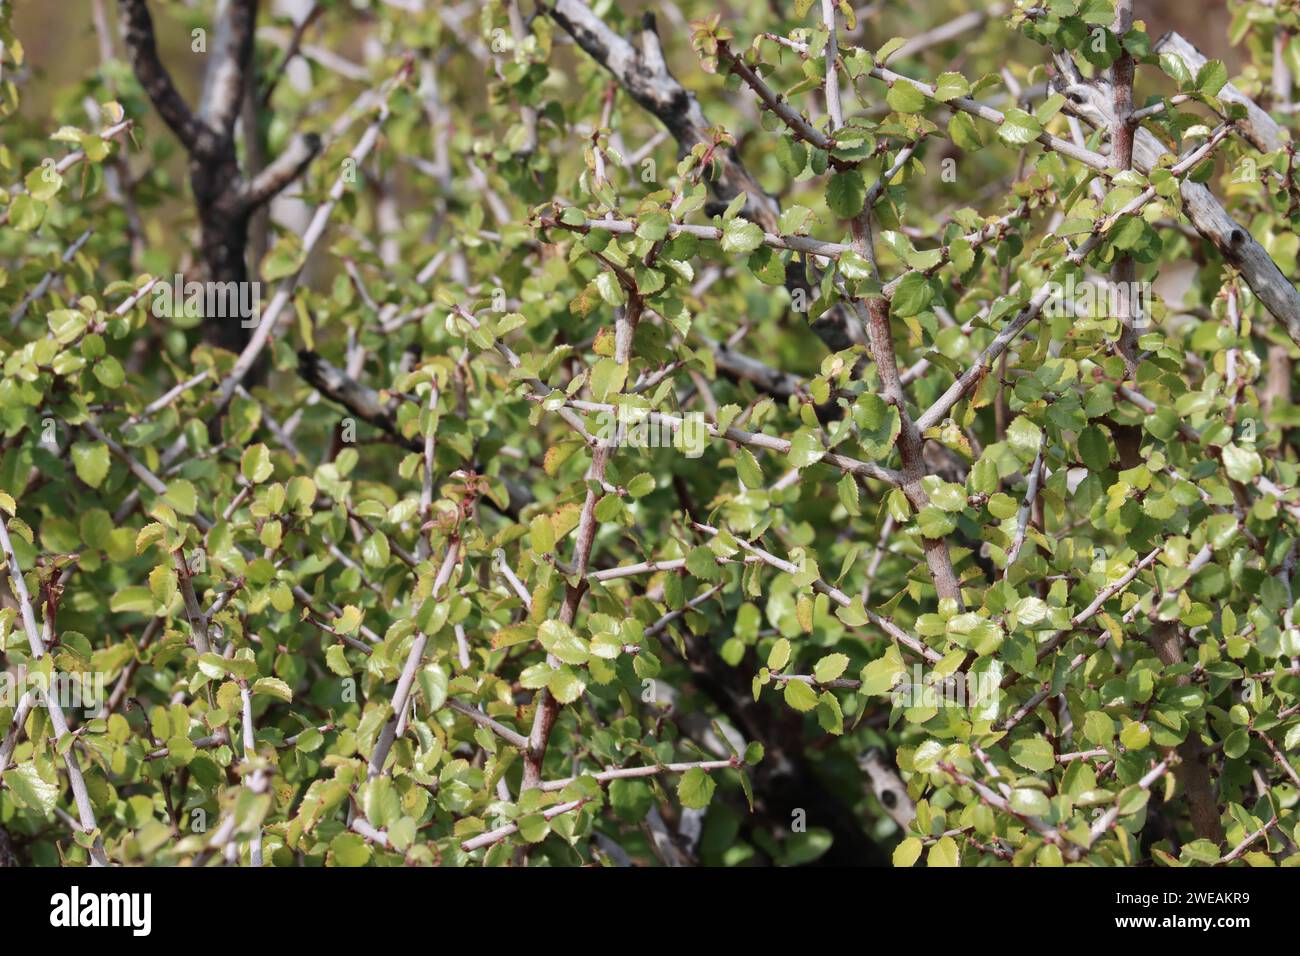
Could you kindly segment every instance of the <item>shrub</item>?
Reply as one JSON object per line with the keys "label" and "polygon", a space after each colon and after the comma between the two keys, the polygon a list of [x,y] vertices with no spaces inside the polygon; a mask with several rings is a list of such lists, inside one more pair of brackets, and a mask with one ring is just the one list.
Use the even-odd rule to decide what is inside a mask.
{"label": "shrub", "polygon": [[[1,296],[12,317],[0,333],[0,537],[7,569],[0,637],[9,680],[0,712],[0,860],[165,865],[623,864],[1250,865],[1295,862],[1300,633],[1293,622],[1298,473],[1291,363],[1300,337],[1292,84],[1300,55],[1294,4],[1233,3],[1237,75],[1180,36],[1134,20],[1130,0],[1053,0],[976,9],[936,0],[858,22],[851,4],[805,0],[726,17],[704,3],[667,4],[671,28],[607,2],[538,4],[309,3],[287,24],[247,0],[186,6],[92,3],[101,62],[30,63],[3,5]],[[206,73],[200,98],[183,97],[165,64]]]}

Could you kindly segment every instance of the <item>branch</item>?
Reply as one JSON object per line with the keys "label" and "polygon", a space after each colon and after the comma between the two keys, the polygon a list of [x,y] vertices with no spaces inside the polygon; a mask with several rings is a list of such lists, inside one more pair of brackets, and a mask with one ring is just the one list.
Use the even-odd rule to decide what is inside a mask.
{"label": "branch", "polygon": [[522,752],[528,748],[528,739],[518,732],[495,720],[476,708],[465,705],[453,699],[449,699],[446,704],[453,710],[481,726],[485,727]]}
{"label": "branch", "polygon": [[[743,763],[739,758],[734,757],[727,759],[672,763],[614,769],[583,775],[588,776],[602,784],[619,779],[642,778],[657,775],[664,772],[683,773],[692,769],[699,769],[707,771],[723,769],[739,769]],[[543,782],[537,789],[546,792],[559,791],[581,778],[576,776]]]}
{"label": "branch", "polygon": [[838,50],[836,0],[821,0],[822,19],[828,33],[825,49],[826,95],[827,111],[830,117],[832,132],[844,125],[844,121],[839,84],[838,65]]}
{"label": "branch", "polygon": [[205,152],[211,141],[211,130],[191,113],[190,109],[174,86],[171,76],[159,58],[155,38],[154,26],[145,0],[119,0],[119,12],[126,51],[135,74],[160,116],[190,153]]}
{"label": "branch", "polygon": [[[789,440],[733,427],[721,430],[713,423],[700,420],[699,425],[709,436],[753,447],[763,448],[784,455],[790,452],[792,444]],[[826,452],[820,461],[848,473],[898,486],[903,483],[904,477],[900,471],[833,452]],[[566,400],[561,408],[608,414],[615,414],[619,408],[615,404],[576,400]],[[648,412],[645,422],[670,428],[675,432],[686,424],[685,418],[660,412]],[[529,398],[540,403],[547,397],[534,395]]]}
{"label": "branch", "polygon": [[[934,664],[941,663],[943,655],[916,638],[909,635],[887,618],[882,617],[869,609],[864,610],[869,621],[878,627],[904,647]],[[768,565],[791,575],[797,575],[800,571],[798,566],[740,538],[735,538],[736,544],[742,549],[759,558]],[[819,578],[812,582],[813,589],[826,595],[835,603],[845,608],[853,604],[853,599],[839,589]],[[715,536],[719,533],[718,529],[699,522],[693,522],[693,527],[701,532]]]}
{"label": "branch", "polygon": [[[9,578],[12,592],[18,602],[32,657],[37,660],[45,656],[47,649],[38,629],[25,581],[2,514],[0,514],[0,544],[5,560],[4,568]],[[108,862],[86,785],[77,759],[75,745],[65,748],[65,763],[81,826],[85,832],[96,834],[90,852],[91,866],[107,866]],[[69,732],[66,720],[55,694],[51,692],[43,694],[45,707],[49,715],[56,743],[61,746]]]}
{"label": "branch", "polygon": [[276,87],[292,61],[299,53],[306,32],[319,16],[325,12],[325,7],[319,0],[315,0],[307,12],[296,24],[281,58],[264,84],[259,100],[262,107],[269,106]]}
{"label": "branch", "polygon": [[[708,120],[694,95],[680,84],[666,66],[652,13],[643,16],[639,50],[607,26],[582,0],[558,0],[547,12],[589,55],[607,69],[635,101],[659,119],[678,142],[680,152],[688,152],[698,144],[714,144],[713,124]],[[709,184],[713,194],[726,204],[741,194],[747,196],[743,214],[769,232],[775,232],[781,208],[745,167],[734,148],[716,149],[712,154],[720,172]],[[812,324],[812,329],[832,352],[841,351],[858,340],[846,311],[837,306]],[[808,290],[804,268],[798,267],[787,270],[787,288]]]}
{"label": "branch", "polygon": [[[957,403],[982,380],[997,359],[1040,312],[1051,293],[1051,282],[1045,282],[1026,305],[981,352],[978,361],[964,372],[917,420],[917,427],[922,433],[940,423]],[[1097,222],[1090,236],[1065,258],[1065,263],[1078,266],[1103,240],[1105,235],[1121,217],[1134,214],[1156,196],[1155,187],[1149,187],[1121,209]],[[1169,169],[1172,175],[1179,176],[1193,168],[1209,155],[1228,133],[1231,127],[1225,124],[1217,129],[1206,142]],[[1300,313],[1297,322],[1300,335]]]}
{"label": "branch", "polygon": [[32,691],[26,691],[19,700],[4,739],[0,744],[0,773],[8,769],[10,760],[26,723],[28,717],[37,704],[36,696]]}
{"label": "branch", "polygon": [[1258,830],[1244,838],[1234,849],[1220,858],[1219,865],[1225,865],[1232,862],[1241,856],[1251,846],[1266,835],[1269,831],[1279,823],[1279,818],[1275,815]]}
{"label": "branch", "polygon": [[246,210],[252,210],[266,203],[304,173],[307,167],[320,151],[322,146],[321,138],[315,132],[296,135],[283,152],[249,182],[245,183],[236,200]]}
{"label": "branch", "polygon": [[395,421],[377,391],[349,377],[346,372],[331,364],[314,351],[303,349],[298,352],[298,375],[325,398],[343,407],[369,424],[389,435],[404,447],[412,451],[423,451],[424,439],[406,438],[398,429]]}
{"label": "branch", "polygon": [[[282,313],[290,301],[310,257],[325,232],[330,216],[348,187],[348,171],[345,164],[325,200],[317,208],[302,237],[301,265],[281,281],[248,342],[238,357],[231,371],[222,382],[213,415],[219,416],[225,410],[239,385],[256,363],[271,337]],[[358,168],[378,142],[381,128],[389,116],[388,97],[409,74],[412,62],[408,59],[386,87],[381,99],[378,114],[363,134],[349,157]]]}
{"label": "branch", "polygon": [[[1118,817],[1120,810],[1119,799],[1103,814],[1090,829],[1088,845],[1089,847],[1108,832]],[[1144,791],[1148,791],[1155,782],[1169,772],[1171,763],[1177,758],[1166,757],[1139,780],[1137,786]],[[1082,854],[1084,848],[1073,846],[1068,854],[1070,861],[1077,860]]]}
{"label": "branch", "polygon": [[[611,438],[593,446],[591,462],[586,475],[587,490],[576,531],[573,565],[576,582],[569,585],[558,617],[561,624],[574,625],[579,606],[587,589],[585,578],[593,547],[597,523],[596,508],[603,497],[603,492],[597,490],[604,481],[608,462],[619,436],[617,430]],[[542,688],[535,699],[534,718],[525,755],[521,792],[539,786],[549,737],[558,714],[559,703],[548,688]],[[633,288],[628,297],[627,304],[616,312],[614,360],[625,368],[630,364],[634,332],[641,318],[642,302],[640,295]],[[549,653],[546,658],[552,667],[559,663]]]}
{"label": "branch", "polygon": [[[1110,128],[1111,158],[1116,168],[1122,171],[1132,168],[1135,127],[1132,122],[1133,90],[1135,66],[1132,56],[1121,47],[1120,54],[1113,64],[1111,70],[1113,99]],[[1131,301],[1128,295],[1116,296],[1120,332],[1117,347],[1125,366],[1127,378],[1136,379],[1138,356],[1138,338],[1135,321],[1138,317],[1130,313]],[[1122,289],[1131,288],[1136,281],[1136,264],[1132,257],[1122,254],[1117,257],[1111,273],[1112,282]],[[1118,0],[1112,30],[1118,36],[1123,37],[1132,27],[1133,17],[1132,0]]]}
{"label": "branch", "polygon": [[1038,494],[1042,477],[1044,456],[1047,441],[1044,437],[1028,477],[1026,493],[1017,518],[1017,531],[1011,548],[1008,552],[1004,572],[1005,578],[1018,557],[1025,540],[1031,511]]}
{"label": "branch", "polygon": [[[428,638],[423,632],[417,632],[408,653],[395,690],[392,702],[393,714],[382,730],[376,742],[367,765],[366,781],[384,773],[384,763],[395,740],[405,732],[411,692]],[[449,581],[458,562],[460,552],[459,541],[452,537],[430,593],[433,599],[438,599]],[[349,824],[355,819],[355,804],[349,809]]]}
{"label": "branch", "polygon": [[[518,823],[510,823],[461,842],[461,849],[465,852],[471,852],[494,844],[517,832],[519,828]],[[548,821],[563,814],[578,809],[586,803],[589,798],[584,797],[569,802],[551,807],[541,813],[542,817]]]}
{"label": "branch", "polygon": [[[1246,117],[1237,121],[1238,129],[1249,142],[1262,152],[1269,153],[1284,147],[1284,139],[1282,129],[1270,115],[1232,83],[1226,83],[1220,90],[1216,97],[1222,101],[1242,105],[1246,111]],[[1153,53],[1172,53],[1180,57],[1194,77],[1207,61],[1206,57],[1189,41],[1175,31],[1166,34],[1154,45]],[[1176,95],[1172,100],[1180,101]]]}
{"label": "branch", "polygon": [[958,37],[967,32],[978,28],[990,19],[1001,17],[1006,11],[1006,5],[1002,3],[994,3],[986,10],[970,11],[962,14],[942,25],[914,36],[884,59],[883,63],[914,57],[933,47]]}
{"label": "branch", "polygon": [[960,784],[972,788],[982,802],[1020,821],[1040,835],[1046,842],[1058,846],[1064,845],[1064,839],[1057,828],[1047,824],[1037,818],[1014,809],[1006,799],[981,782],[963,773],[950,763],[940,761],[938,765],[943,772]]}
{"label": "branch", "polygon": [[[582,49],[609,71],[635,101],[658,118],[686,152],[697,143],[712,143],[712,127],[694,95],[680,84],[666,66],[652,13],[643,18],[639,34],[640,50],[616,33],[581,0],[559,0],[548,12]],[[723,167],[721,177],[711,185],[721,200],[728,201],[743,193],[747,195],[746,215],[771,228],[775,223],[778,211],[775,203],[749,174],[733,150],[718,151]]]}
{"label": "branch", "polygon": [[[256,742],[252,711],[251,693],[246,680],[239,681],[242,708],[241,714],[243,753],[245,763],[255,757]],[[260,868],[263,864],[262,842],[264,837],[260,821],[250,840],[250,862],[252,866]],[[265,793],[268,783],[268,776],[266,770],[259,767],[253,771],[247,787],[254,794]]]}
{"label": "branch", "polygon": [[218,23],[208,63],[198,109],[198,120],[222,136],[231,136],[239,111],[253,49],[253,39],[257,10],[257,0],[222,0],[218,7],[218,15],[225,10]]}
{"label": "branch", "polygon": [[[930,500],[922,482],[927,473],[923,452],[923,432],[912,419],[900,379],[889,319],[889,307],[885,298],[873,297],[865,305],[855,299],[853,305],[866,326],[872,354],[884,398],[897,409],[900,419],[900,432],[896,443],[900,455],[904,480],[900,487],[917,512],[929,505]],[[946,539],[923,536],[921,540],[929,571],[939,598],[955,600],[959,610],[964,608],[960,584],[957,579]]]}
{"label": "branch", "polygon": [[[1238,270],[1270,313],[1283,324],[1293,341],[1300,345],[1300,294],[1278,267],[1269,254],[1245,227],[1236,222],[1208,188],[1200,183],[1185,179],[1179,186],[1185,213],[1199,233],[1217,249],[1227,262]],[[1063,87],[1067,98],[1064,109],[1098,127],[1110,127],[1113,116],[1113,95],[1104,82],[1073,82]],[[1137,128],[1134,133],[1132,164],[1140,171],[1148,174],[1168,151],[1156,136],[1144,128]],[[1060,61],[1067,69],[1074,65],[1064,54]]]}

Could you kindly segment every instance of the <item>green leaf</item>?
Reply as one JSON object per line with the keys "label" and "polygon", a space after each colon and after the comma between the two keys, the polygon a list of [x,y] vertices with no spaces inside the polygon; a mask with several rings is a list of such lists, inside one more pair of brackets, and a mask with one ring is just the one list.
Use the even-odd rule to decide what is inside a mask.
{"label": "green leaf", "polygon": [[789,640],[785,638],[779,638],[772,646],[768,654],[767,667],[772,671],[779,671],[783,669],[791,658],[791,645]]}
{"label": "green leaf", "polygon": [[837,484],[837,496],[847,512],[854,517],[861,514],[859,503],[859,488],[856,478],[852,475],[846,473]]}
{"label": "green leaf", "polygon": [[268,448],[264,444],[258,443],[246,449],[241,458],[241,473],[251,484],[259,484],[267,480],[273,472],[273,468]]}
{"label": "green leaf", "polygon": [[984,145],[983,140],[974,121],[967,113],[957,112],[950,119],[948,125],[948,134],[953,143],[965,152],[972,152],[982,149]]}
{"label": "green leaf", "polygon": [[254,695],[263,695],[273,697],[287,703],[291,703],[293,698],[292,690],[286,682],[278,678],[272,677],[264,677],[257,680],[250,689]]}
{"label": "green leaf", "polygon": [[945,836],[940,839],[931,847],[927,856],[927,867],[958,867],[960,863],[960,851],[956,842],[952,837]]}
{"label": "green leaf", "polygon": [[795,433],[791,439],[791,447],[787,455],[787,463],[794,468],[804,468],[821,460],[825,454],[825,450],[818,432],[810,428],[804,428]]}
{"label": "green leaf", "polygon": [[1144,748],[1149,744],[1151,737],[1150,731],[1145,723],[1133,722],[1126,725],[1120,734],[1120,742],[1127,750],[1139,750]]}
{"label": "green leaf", "polygon": [[903,868],[911,867],[919,858],[923,848],[921,840],[915,837],[908,837],[899,843],[895,848],[892,854],[892,866]]}
{"label": "green leaf", "polygon": [[109,602],[109,609],[114,613],[151,613],[155,607],[155,600],[150,589],[142,586],[130,586],[121,588],[114,593]]}
{"label": "green leaf", "polygon": [[592,369],[591,378],[592,392],[597,401],[605,401],[611,396],[621,392],[625,384],[628,369],[626,365],[617,362],[612,358],[606,357],[598,359]]}
{"label": "green leaf", "polygon": [[1222,458],[1228,476],[1235,481],[1245,484],[1249,484],[1262,473],[1263,465],[1259,454],[1254,449],[1232,444],[1223,447]]}
{"label": "green leaf", "polygon": [[538,638],[543,647],[552,655],[565,664],[580,665],[585,664],[591,655],[587,642],[577,635],[571,627],[558,620],[551,619],[543,622],[538,629]]}
{"label": "green leaf", "polygon": [[341,634],[348,635],[355,633],[364,619],[362,613],[356,606],[347,605],[334,623],[334,629]]}
{"label": "green leaf", "polygon": [[1018,108],[1012,108],[1006,112],[1004,122],[998,127],[998,135],[1005,142],[1012,145],[1022,146],[1035,140],[1043,131],[1041,125],[1035,117]]}
{"label": "green leaf", "polygon": [[693,809],[705,809],[710,803],[714,792],[716,788],[716,784],[707,772],[699,768],[689,768],[681,777],[678,783],[677,791],[678,797],[683,807]]}
{"label": "green leaf", "polygon": [[110,466],[110,454],[106,445],[97,442],[93,444],[85,443],[75,443],[71,449],[71,456],[77,477],[92,488],[98,488],[108,473]]}
{"label": "green leaf", "polygon": [[5,788],[24,806],[36,811],[42,816],[51,816],[58,801],[60,789],[57,783],[43,780],[33,763],[22,763],[3,773]]}
{"label": "green leaf", "polygon": [[1012,790],[1009,802],[1012,809],[1018,813],[1036,817],[1045,816],[1049,811],[1050,807],[1048,799],[1041,791],[1028,788],[1017,788]]}
{"label": "green leaf", "polygon": [[390,547],[387,536],[377,531],[367,537],[362,546],[362,555],[364,563],[371,567],[382,568],[386,567],[391,557]]}
{"label": "green leaf", "polygon": [[626,300],[626,292],[616,276],[610,272],[606,271],[598,274],[593,280],[593,284],[600,298],[609,305],[617,307],[623,305]]}
{"label": "green leaf", "polygon": [[900,113],[918,113],[925,109],[926,97],[916,86],[905,80],[896,80],[889,89],[886,98],[888,104],[891,109]]}
{"label": "green leaf", "polygon": [[347,832],[342,832],[331,841],[327,861],[329,866],[342,867],[362,867],[370,860],[371,852],[369,844],[359,835]]}
{"label": "green leaf", "polygon": [[44,202],[49,200],[58,194],[63,184],[63,178],[52,165],[44,164],[30,171],[25,178],[24,183],[32,199]]}
{"label": "green leaf", "polygon": [[818,696],[816,709],[819,725],[827,733],[838,736],[842,734],[844,730],[843,713],[838,700],[830,691],[824,691]]}
{"label": "green leaf", "polygon": [[948,536],[956,527],[956,521],[950,514],[937,507],[931,505],[923,508],[918,512],[917,519],[919,530],[924,537],[932,539],[938,539]]}
{"label": "green leaf", "polygon": [[970,89],[969,83],[960,73],[952,72],[945,72],[939,76],[935,84],[936,92],[936,99],[942,102],[947,102],[955,98],[968,96]]}
{"label": "green leaf", "polygon": [[561,704],[569,704],[581,697],[586,688],[586,682],[584,678],[567,666],[562,666],[552,672],[546,686]]}
{"label": "green leaf", "polygon": [[177,591],[177,575],[174,569],[168,565],[159,565],[150,572],[149,579],[150,592],[157,601],[159,606],[163,608],[169,607]]}
{"label": "green leaf", "polygon": [[1085,738],[1097,746],[1104,747],[1109,746],[1113,740],[1115,731],[1114,722],[1110,716],[1100,711],[1089,711],[1084,718],[1083,729]]}
{"label": "green leaf", "polygon": [[655,490],[656,484],[654,476],[648,473],[641,473],[636,476],[627,484],[626,489],[630,497],[635,499],[643,497]]}
{"label": "green leaf", "polygon": [[860,676],[862,684],[858,692],[866,696],[875,696],[884,694],[891,690],[898,681],[899,677],[906,673],[905,667],[896,650],[866,665],[862,670]]}
{"label": "green leaf", "polygon": [[837,609],[836,615],[842,622],[851,627],[861,627],[868,623],[869,619],[864,608],[860,594],[855,596],[850,604]]}
{"label": "green leaf", "polygon": [[639,219],[635,234],[640,238],[653,242],[661,241],[667,237],[671,224],[671,220],[667,213],[661,212],[654,212],[642,215]]}
{"label": "green leaf", "polygon": [[855,403],[853,414],[864,456],[870,460],[881,460],[888,456],[901,430],[901,419],[898,409],[874,393],[866,393]]}
{"label": "green leaf", "polygon": [[1041,773],[1053,769],[1056,763],[1055,754],[1050,742],[1041,734],[1016,740],[1010,744],[1009,751],[1010,757],[1015,763],[1028,770]]}
{"label": "green leaf", "polygon": [[1042,441],[1042,430],[1030,419],[1024,416],[1020,416],[1013,421],[1007,430],[1007,442],[1024,464],[1032,463],[1036,457]]}
{"label": "green leaf", "polygon": [[521,837],[528,843],[539,843],[547,837],[551,831],[550,822],[540,813],[526,815],[520,818],[518,825]]}
{"label": "green leaf", "polygon": [[807,150],[803,143],[790,136],[784,136],[776,140],[774,151],[778,164],[789,177],[797,177],[802,173],[807,164],[808,155]]}
{"label": "green leaf", "polygon": [[823,656],[814,667],[814,678],[819,683],[824,684],[841,677],[847,668],[850,659],[842,652]]}
{"label": "green leaf", "polygon": [[748,253],[762,245],[763,241],[763,231],[758,225],[745,219],[733,218],[724,224],[721,245],[723,251],[731,253]]}
{"label": "green leaf", "polygon": [[928,279],[919,272],[908,272],[901,279],[891,300],[890,307],[891,317],[905,318],[917,315],[929,305],[933,297],[933,290]]}
{"label": "green leaf", "polygon": [[717,557],[712,550],[704,546],[698,546],[688,553],[686,560],[686,568],[694,577],[711,582],[720,580],[723,572],[717,563]]}
{"label": "green leaf", "polygon": [[761,468],[756,458],[747,448],[737,447],[733,455],[738,477],[748,487],[754,489],[764,488],[765,482]]}
{"label": "green leaf", "polygon": [[1219,60],[1209,60],[1201,66],[1195,79],[1195,85],[1205,96],[1216,97],[1228,81],[1228,72],[1223,62]]}
{"label": "green leaf", "polygon": [[826,192],[827,206],[834,214],[843,219],[852,219],[862,211],[866,194],[866,187],[860,174],[854,170],[847,170],[835,173],[827,183]]}
{"label": "green leaf", "polygon": [[1104,432],[1098,426],[1090,425],[1079,434],[1078,441],[1079,457],[1090,471],[1101,472],[1109,467],[1111,460],[1111,451],[1109,442]]}
{"label": "green leaf", "polygon": [[786,703],[796,711],[805,712],[811,711],[818,705],[818,694],[806,681],[796,680],[785,680],[783,694]]}

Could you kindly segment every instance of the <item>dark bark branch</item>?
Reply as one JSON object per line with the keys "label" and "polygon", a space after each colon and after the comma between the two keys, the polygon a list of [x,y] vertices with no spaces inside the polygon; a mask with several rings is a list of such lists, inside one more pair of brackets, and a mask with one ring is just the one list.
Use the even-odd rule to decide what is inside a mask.
{"label": "dark bark branch", "polygon": [[[1217,846],[1221,846],[1225,838],[1220,819],[1217,790],[1210,772],[1207,749],[1201,740],[1199,730],[1191,727],[1187,737],[1176,749],[1181,761],[1174,769],[1175,778],[1183,788],[1194,833],[1197,838],[1210,840]],[[1170,667],[1183,663],[1183,642],[1179,631],[1178,622],[1157,622],[1147,636],[1157,656],[1165,666]],[[1185,675],[1177,679],[1178,686],[1186,686],[1190,681],[1190,675]]]}
{"label": "dark bark branch", "polygon": [[[299,351],[298,375],[327,399],[345,409],[391,437],[398,445],[409,450],[423,453],[426,448],[423,437],[408,438],[402,435],[393,417],[376,391],[363,383],[358,382],[314,352],[305,349]],[[510,501],[501,509],[489,498],[483,499],[486,505],[517,521],[519,511],[534,501],[529,489],[523,485],[502,477]]]}
{"label": "dark bark branch", "polygon": [[[1133,107],[1134,60],[1126,50],[1122,50],[1112,66],[1113,113],[1110,131],[1112,163],[1120,170],[1130,170],[1133,161],[1134,129],[1131,118]],[[1131,290],[1136,280],[1136,264],[1130,256],[1120,255],[1113,266],[1111,279],[1122,291],[1115,299],[1121,327],[1118,344],[1118,349],[1129,378],[1136,377],[1138,357],[1138,337],[1136,327],[1139,318],[1130,312],[1131,298],[1126,290]],[[1122,38],[1133,26],[1132,0],[1118,0],[1113,31]]]}
{"label": "dark bark branch", "polygon": [[159,58],[152,19],[145,0],[119,0],[122,33],[128,58],[132,64],[135,74],[160,116],[189,152],[196,152],[210,132],[192,113],[189,107],[176,89],[169,73]]}
{"label": "dark bark branch", "polygon": [[423,438],[407,438],[402,435],[377,392],[369,387],[349,377],[345,372],[326,361],[317,353],[305,349],[298,352],[299,363],[298,370],[299,376],[326,398],[345,408],[357,417],[392,437],[401,445],[412,451],[423,451]]}
{"label": "dark bark branch", "polygon": [[[636,102],[654,115],[666,126],[685,152],[697,144],[713,142],[709,131],[712,127],[695,96],[681,85],[666,67],[653,16],[647,13],[638,35],[639,49],[611,29],[581,0],[559,0],[549,13],[584,50],[608,70]],[[774,226],[779,210],[775,202],[750,175],[733,149],[723,151],[722,175],[712,185],[720,199],[728,201],[743,193],[747,196],[746,215],[767,227]]]}
{"label": "dark bark branch", "polygon": [[300,176],[320,151],[322,144],[320,137],[313,133],[296,135],[280,155],[249,181],[245,183],[238,196],[238,203],[250,211],[266,203]]}
{"label": "dark bark branch", "polygon": [[[1188,178],[1179,185],[1186,215],[1198,232],[1218,250],[1225,260],[1239,271],[1268,311],[1283,324],[1293,341],[1300,345],[1300,294],[1278,267],[1269,254],[1245,227],[1236,222],[1207,187]],[[1113,93],[1107,81],[1084,82],[1068,53],[1056,58],[1065,78],[1058,83],[1067,98],[1065,110],[1099,128],[1113,126]],[[1133,167],[1147,174],[1168,151],[1153,133],[1141,128],[1134,130]]]}
{"label": "dark bark branch", "polygon": [[[667,68],[652,14],[645,14],[638,36],[639,48],[615,32],[581,0],[559,0],[548,13],[594,59],[606,68],[637,103],[655,116],[675,138],[683,154],[698,144],[712,144],[711,124],[693,93],[684,88]],[[736,151],[728,147],[713,154],[721,169],[717,178],[710,182],[711,190],[725,204],[742,194],[747,197],[743,215],[762,226],[766,232],[775,232],[780,211],[779,204],[763,190],[741,161]],[[856,340],[846,311],[837,305],[810,325],[831,352],[845,349]],[[811,292],[804,262],[789,264],[786,286],[793,293],[796,289]]]}

